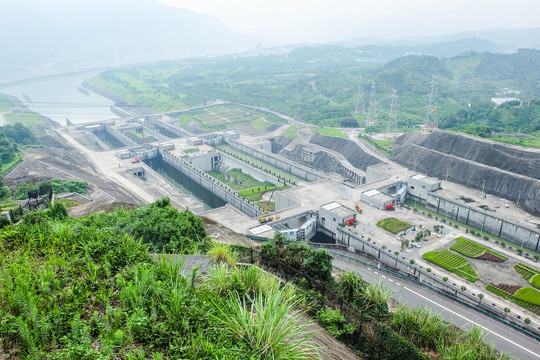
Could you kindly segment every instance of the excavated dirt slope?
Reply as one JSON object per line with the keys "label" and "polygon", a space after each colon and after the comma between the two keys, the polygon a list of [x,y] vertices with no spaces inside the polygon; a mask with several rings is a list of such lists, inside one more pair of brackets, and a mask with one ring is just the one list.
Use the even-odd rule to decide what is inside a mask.
{"label": "excavated dirt slope", "polygon": [[316,133],[311,138],[309,142],[316,145],[322,146],[340,153],[354,166],[364,172],[369,166],[381,163],[381,161],[367,153],[355,143],[352,141],[347,139],[323,135]]}
{"label": "excavated dirt slope", "polygon": [[448,176],[448,180],[479,189],[485,188],[485,192],[515,201],[520,197],[522,206],[528,211],[535,214],[540,214],[540,151],[509,146],[490,141],[442,131],[429,134],[415,132],[407,133],[395,140],[393,160],[420,172],[444,179]]}

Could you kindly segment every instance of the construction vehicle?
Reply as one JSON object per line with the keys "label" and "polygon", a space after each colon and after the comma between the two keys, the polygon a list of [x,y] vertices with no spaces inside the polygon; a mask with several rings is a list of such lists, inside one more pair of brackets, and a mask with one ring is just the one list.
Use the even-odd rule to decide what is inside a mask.
{"label": "construction vehicle", "polygon": [[355,202],[355,207],[358,213],[361,214],[362,214],[362,210],[357,202],[356,204]]}
{"label": "construction vehicle", "polygon": [[136,156],[134,160],[131,161],[131,163],[137,163],[141,161],[137,156]]}
{"label": "construction vehicle", "polygon": [[267,219],[264,217],[268,209],[269,204],[273,196],[276,189],[275,186],[267,202],[263,212],[260,219],[259,220],[260,223],[266,223],[266,222],[274,220],[273,216]]}

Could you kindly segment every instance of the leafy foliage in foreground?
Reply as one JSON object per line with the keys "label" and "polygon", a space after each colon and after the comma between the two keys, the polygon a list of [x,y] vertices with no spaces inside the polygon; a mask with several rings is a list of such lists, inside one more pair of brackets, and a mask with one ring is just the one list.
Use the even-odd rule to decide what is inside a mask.
{"label": "leafy foliage in foreground", "polygon": [[[19,226],[9,226],[0,231],[0,334],[5,352],[12,358],[39,359],[138,359],[142,358],[211,359],[308,359],[319,358],[305,339],[306,334],[292,327],[289,314],[302,315],[293,309],[299,302],[289,288],[280,289],[277,280],[256,268],[229,268],[223,265],[198,287],[194,273],[188,279],[180,273],[182,262],[162,258],[157,262],[151,258],[146,244],[129,234],[117,231],[116,224],[148,212],[143,208],[130,212],[120,210],[110,214],[96,214],[79,219],[68,218],[62,205],[58,204],[55,209],[28,214]],[[266,313],[265,321],[254,327],[248,322],[255,320],[246,307],[242,296],[250,296],[258,307],[257,314]],[[167,200],[145,207],[166,216],[172,215]],[[243,320],[245,329],[256,331],[248,338],[240,336],[237,326]],[[268,333],[269,323],[286,332]],[[182,243],[189,247],[200,240],[195,237]],[[286,305],[276,312],[279,303]],[[219,271],[226,275],[219,278]]]}

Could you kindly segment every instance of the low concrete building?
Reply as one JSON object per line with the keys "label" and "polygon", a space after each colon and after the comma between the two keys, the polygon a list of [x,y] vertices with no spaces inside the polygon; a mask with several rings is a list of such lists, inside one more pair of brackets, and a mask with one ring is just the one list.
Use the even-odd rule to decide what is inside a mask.
{"label": "low concrete building", "polygon": [[414,199],[419,200],[424,200],[427,198],[427,194],[441,188],[441,180],[432,177],[428,177],[424,175],[418,174],[409,178],[408,183],[407,190],[407,194]]}
{"label": "low concrete building", "polygon": [[376,189],[372,189],[364,192],[361,195],[360,200],[370,205],[379,209],[386,209],[391,208],[394,204],[395,199],[391,196],[385,194]]}
{"label": "low concrete building", "polygon": [[343,226],[348,222],[352,220],[354,224],[356,221],[356,210],[347,207],[339,203],[334,201],[327,204],[321,205],[319,209],[319,227],[323,233],[335,239],[338,227]]}

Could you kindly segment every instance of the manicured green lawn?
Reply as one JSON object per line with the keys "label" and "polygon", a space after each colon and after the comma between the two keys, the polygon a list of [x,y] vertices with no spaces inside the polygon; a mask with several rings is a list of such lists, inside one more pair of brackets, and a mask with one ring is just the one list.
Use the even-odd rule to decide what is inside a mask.
{"label": "manicured green lawn", "polygon": [[320,134],[330,136],[343,138],[347,138],[347,137],[341,130],[333,128],[323,128],[320,130]]}
{"label": "manicured green lawn", "polygon": [[380,220],[377,224],[377,226],[382,228],[390,232],[395,234],[412,227],[412,225],[408,223],[402,221],[395,218],[385,218],[387,219]]}
{"label": "manicured green lawn", "polygon": [[479,278],[478,276],[467,260],[463,257],[445,249],[439,251],[433,251],[425,253],[422,257],[429,261],[470,281],[473,282],[477,281]]}
{"label": "manicured green lawn", "polygon": [[292,139],[296,139],[298,137],[297,132],[300,128],[301,129],[303,128],[300,126],[292,125],[288,127],[284,135]]}
{"label": "manicured green lawn", "polygon": [[514,296],[519,299],[523,300],[535,305],[540,305],[540,293],[538,290],[528,287],[524,287],[518,290],[517,290]]}
{"label": "manicured green lawn", "polygon": [[271,123],[267,121],[265,117],[261,116],[260,116],[251,122],[251,126],[257,129],[266,131],[265,130],[271,125]]}

